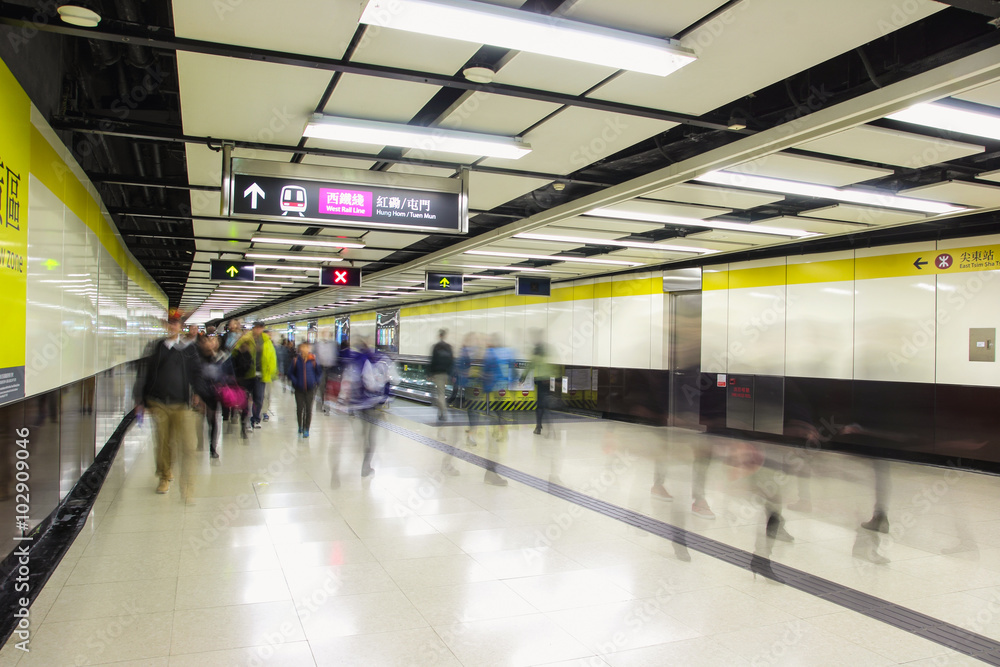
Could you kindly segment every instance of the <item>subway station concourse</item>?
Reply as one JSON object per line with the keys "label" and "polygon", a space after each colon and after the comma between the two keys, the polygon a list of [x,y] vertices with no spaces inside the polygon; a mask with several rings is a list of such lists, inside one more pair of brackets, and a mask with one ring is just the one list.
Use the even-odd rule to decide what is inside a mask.
{"label": "subway station concourse", "polygon": [[535,666],[550,667],[1000,665],[1000,365],[1000,0],[16,0],[0,2],[0,534],[0,667]]}

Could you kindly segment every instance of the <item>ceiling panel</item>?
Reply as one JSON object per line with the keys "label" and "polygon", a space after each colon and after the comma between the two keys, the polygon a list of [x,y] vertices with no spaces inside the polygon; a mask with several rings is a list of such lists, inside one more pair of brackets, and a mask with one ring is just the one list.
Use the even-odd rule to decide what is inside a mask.
{"label": "ceiling panel", "polygon": [[566,229],[568,233],[574,231],[582,233],[588,233],[594,230],[618,231],[623,235],[627,234],[642,233],[662,229],[665,225],[657,223],[650,223],[616,219],[594,217],[579,216],[551,224],[552,228]]}
{"label": "ceiling panel", "polygon": [[945,181],[940,183],[903,190],[900,194],[911,197],[947,202],[955,204],[977,207],[990,208],[1000,206],[1000,187],[961,181]]}
{"label": "ceiling panel", "polygon": [[546,90],[571,95],[581,95],[616,72],[616,68],[595,65],[530,53],[521,51],[512,57],[496,74],[495,83]]}
{"label": "ceiling panel", "polygon": [[857,231],[864,228],[861,224],[848,222],[824,220],[810,217],[803,218],[792,216],[782,216],[758,220],[753,223],[781,229],[798,230],[822,234],[829,234],[852,231]]}
{"label": "ceiling panel", "polygon": [[401,249],[423,240],[428,237],[423,235],[407,234],[396,234],[388,232],[378,231],[369,231],[362,236],[365,243],[373,246],[378,247]]}
{"label": "ceiling panel", "polygon": [[470,208],[480,210],[489,210],[548,184],[548,180],[472,171],[470,175]]}
{"label": "ceiling panel", "polygon": [[387,250],[359,249],[343,249],[339,254],[347,260],[356,261],[378,261],[392,254],[395,251]]}
{"label": "ceiling panel", "polygon": [[897,211],[886,209],[872,208],[848,204],[837,204],[831,206],[800,212],[798,216],[812,217],[861,223],[869,225],[880,225],[893,224],[918,220],[927,218],[922,214],[905,211]]}
{"label": "ceiling panel", "polygon": [[305,124],[314,111],[330,80],[330,72],[264,62],[214,56],[178,51],[177,60],[183,128],[186,134],[217,137],[254,142],[296,145],[301,138]]}
{"label": "ceiling panel", "polygon": [[873,179],[893,175],[891,170],[846,163],[833,160],[780,153],[777,153],[727,168],[730,172],[831,186],[840,187]]}
{"label": "ceiling panel", "polygon": [[996,171],[985,172],[978,174],[976,178],[996,182],[1000,182],[1000,170],[994,170]]}
{"label": "ceiling panel", "polygon": [[910,168],[919,168],[983,152],[985,148],[981,146],[867,125],[862,125],[833,135],[801,144],[797,148],[804,150]]}
{"label": "ceiling panel", "polygon": [[560,108],[559,104],[524,99],[508,96],[477,92],[468,96],[441,121],[440,125],[449,129],[512,136],[519,135],[531,126]]}
{"label": "ceiling panel", "polygon": [[[362,160],[314,155],[305,155],[301,162],[302,164],[333,167],[353,169],[366,170],[376,164],[375,161]],[[365,146],[366,151],[372,150],[372,146]]]}
{"label": "ceiling panel", "polygon": [[547,226],[542,228],[534,230],[530,233],[541,234],[548,234],[568,236],[576,236],[608,240],[615,240],[629,235],[629,233],[620,231],[604,229],[582,230],[574,230],[578,233],[573,233],[567,228],[555,226]]}
{"label": "ceiling panel", "polygon": [[[187,162],[188,183],[198,185],[221,186],[222,170],[222,152],[214,150],[203,144],[187,143],[185,147]],[[236,149],[232,152],[234,157],[248,158],[280,162],[288,162],[292,157],[293,153],[242,149]],[[201,191],[192,191],[192,197],[200,197],[210,195],[218,198],[218,194],[208,193]]]}
{"label": "ceiling panel", "polygon": [[896,0],[844,0],[834,3],[823,0],[758,0],[754,2],[737,2],[713,19],[684,37],[680,43],[698,53],[697,61],[666,77],[628,72],[605,85],[593,94],[603,99],[697,115],[701,115],[862,45],[885,36],[885,27],[901,28],[943,9],[944,5],[926,0],[914,0],[912,12],[901,13]]}
{"label": "ceiling panel", "polygon": [[643,195],[644,198],[721,207],[733,210],[743,210],[784,200],[784,195],[749,191],[689,183],[684,183],[665,188],[661,190]]}
{"label": "ceiling panel", "polygon": [[735,249],[740,246],[753,246],[772,243],[775,239],[782,238],[771,235],[754,234],[742,232],[736,232],[725,230],[711,230],[689,235],[684,238],[695,242],[691,244],[706,247],[713,247],[701,241],[714,241],[724,243],[728,245],[719,245],[718,250],[724,250]]}
{"label": "ceiling panel", "polygon": [[177,37],[217,42],[338,59],[343,56],[354,34],[361,12],[361,4],[355,0],[282,0],[281,11],[273,11],[268,0],[245,0],[222,2],[208,2],[204,0],[172,0],[174,31]]}
{"label": "ceiling panel", "polygon": [[387,122],[408,123],[440,89],[436,86],[386,78],[349,74],[344,74],[337,83],[332,96],[324,111],[328,114]]}
{"label": "ceiling panel", "polygon": [[198,236],[237,239],[248,241],[255,232],[257,225],[238,223],[233,221],[221,220],[212,220],[194,219],[193,224],[194,235]]}
{"label": "ceiling panel", "polygon": [[[386,170],[394,173],[409,174],[447,178],[453,176],[457,170],[413,164],[394,164]],[[404,154],[409,157],[421,158],[421,151],[406,151]]]}
{"label": "ceiling panel", "polygon": [[724,4],[727,0],[615,0],[611,2],[579,2],[572,4],[565,14],[567,18],[651,36],[665,38],[672,37],[684,29],[689,27]]}
{"label": "ceiling panel", "polygon": [[959,99],[994,107],[1000,107],[1000,81],[997,81],[954,96]]}
{"label": "ceiling panel", "polygon": [[439,74],[452,75],[458,73],[465,63],[477,52],[481,45],[469,42],[443,38],[388,28],[369,26],[366,30],[355,51],[352,60],[359,62]]}
{"label": "ceiling panel", "polygon": [[568,174],[675,126],[677,124],[661,121],[574,107],[565,109],[526,134],[523,139],[532,146],[532,152],[518,159],[490,158],[484,161],[485,165],[560,174]]}
{"label": "ceiling panel", "polygon": [[698,220],[702,220],[732,212],[731,209],[725,209],[652,201],[632,200],[611,207],[615,211],[672,216]]}

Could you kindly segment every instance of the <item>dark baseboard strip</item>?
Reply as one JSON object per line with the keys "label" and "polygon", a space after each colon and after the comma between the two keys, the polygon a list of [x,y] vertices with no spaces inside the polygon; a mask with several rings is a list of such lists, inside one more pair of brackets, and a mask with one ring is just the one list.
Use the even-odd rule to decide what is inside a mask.
{"label": "dark baseboard strip", "polygon": [[28,590],[23,592],[16,591],[20,555],[12,551],[0,564],[0,645],[5,644],[19,624],[15,614],[21,608],[20,599],[26,596],[32,604],[84,526],[121,446],[125,434],[134,421],[134,411],[126,415],[86,472],[82,475],[72,490],[54,511],[28,534],[32,541],[22,541],[20,545],[27,545],[30,573],[27,578]]}
{"label": "dark baseboard strip", "polygon": [[417,442],[534,488],[671,541],[676,544],[750,571],[913,634],[991,665],[1000,665],[1000,642],[929,616],[795,568],[789,567],[752,553],[697,534],[634,511],[611,504],[452,446],[380,418],[371,418],[372,423]]}

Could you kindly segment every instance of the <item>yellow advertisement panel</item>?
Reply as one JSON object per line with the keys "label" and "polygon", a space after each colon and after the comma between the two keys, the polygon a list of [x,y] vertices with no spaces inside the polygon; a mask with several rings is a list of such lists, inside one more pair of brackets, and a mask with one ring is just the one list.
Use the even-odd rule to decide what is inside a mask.
{"label": "yellow advertisement panel", "polygon": [[4,321],[4,344],[0,346],[0,404],[24,397],[26,315],[28,196],[31,139],[30,100],[4,63],[0,60],[0,308]]}

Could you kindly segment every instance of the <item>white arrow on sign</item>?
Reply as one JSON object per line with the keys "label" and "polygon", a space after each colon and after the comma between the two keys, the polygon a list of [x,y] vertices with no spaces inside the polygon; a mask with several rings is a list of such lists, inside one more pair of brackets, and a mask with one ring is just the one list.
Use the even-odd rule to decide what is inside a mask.
{"label": "white arrow on sign", "polygon": [[244,191],[244,198],[251,196],[251,205],[252,209],[256,209],[258,204],[258,196],[261,198],[266,198],[264,190],[255,182]]}

